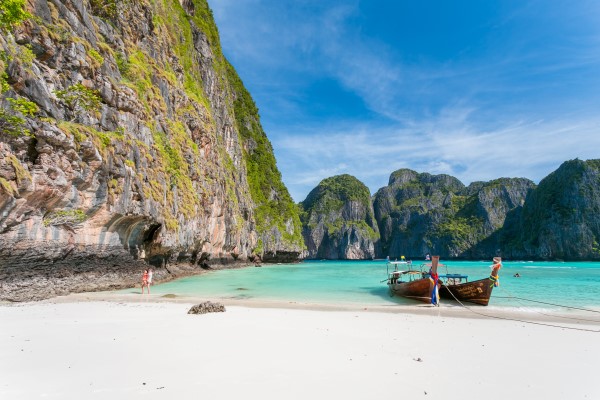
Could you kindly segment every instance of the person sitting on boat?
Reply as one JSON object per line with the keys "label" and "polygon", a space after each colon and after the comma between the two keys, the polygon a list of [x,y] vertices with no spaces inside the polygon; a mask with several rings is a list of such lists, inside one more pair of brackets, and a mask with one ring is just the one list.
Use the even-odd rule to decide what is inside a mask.
{"label": "person sitting on boat", "polygon": [[429,253],[427,253],[425,257],[425,261],[430,261],[431,259],[431,257]]}

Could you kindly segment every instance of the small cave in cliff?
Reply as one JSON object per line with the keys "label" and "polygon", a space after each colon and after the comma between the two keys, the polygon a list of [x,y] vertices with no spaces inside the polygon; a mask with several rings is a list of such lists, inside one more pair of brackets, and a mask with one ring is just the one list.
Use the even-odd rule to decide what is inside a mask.
{"label": "small cave in cliff", "polygon": [[154,243],[157,238],[162,225],[146,217],[132,216],[121,216],[116,216],[109,222],[107,230],[112,231],[116,231],[119,235],[121,242],[134,258],[149,261],[153,254],[159,253],[154,247]]}
{"label": "small cave in cliff", "polygon": [[27,150],[27,159],[34,165],[39,155],[39,152],[38,152],[36,147],[38,142],[36,138],[34,136],[29,142]]}
{"label": "small cave in cliff", "polygon": [[166,268],[169,260],[172,254],[170,251],[165,252],[161,250],[160,245],[156,245],[155,242],[162,226],[161,224],[149,224],[144,227],[143,233],[141,236],[141,242],[139,246],[145,252],[145,261],[149,264],[156,268]]}
{"label": "small cave in cliff", "polygon": [[[148,262],[155,257],[153,254],[153,244],[155,241],[162,226],[161,224],[151,224],[146,226],[141,236],[141,242],[139,245],[149,257],[147,258]],[[160,262],[164,265],[164,260]]]}
{"label": "small cave in cliff", "polygon": [[209,266],[208,262],[210,259],[210,254],[206,252],[202,252],[199,258],[197,263],[201,268],[206,269],[211,269],[210,264]]}
{"label": "small cave in cliff", "polygon": [[143,245],[146,246],[151,245],[154,240],[155,240],[159,230],[162,226],[161,224],[151,224],[145,231],[143,235]]}

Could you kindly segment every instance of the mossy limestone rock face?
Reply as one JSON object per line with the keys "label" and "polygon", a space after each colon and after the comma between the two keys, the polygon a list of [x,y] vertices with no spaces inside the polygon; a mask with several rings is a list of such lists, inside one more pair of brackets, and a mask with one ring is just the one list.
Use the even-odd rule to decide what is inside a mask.
{"label": "mossy limestone rock face", "polygon": [[518,207],[522,207],[529,192],[533,190],[536,186],[531,180],[523,178],[503,178],[482,183],[481,187],[469,197],[472,202],[469,206],[471,207],[469,211],[482,220],[484,234],[487,235],[503,227],[508,213]]}
{"label": "mossy limestone rock face", "polygon": [[477,259],[488,258],[492,255],[501,255],[505,257],[511,246],[506,246],[502,241],[509,227],[520,213],[529,195],[535,190],[536,186],[531,180],[523,178],[502,178],[487,182],[477,182],[469,186],[466,191],[465,201],[462,209],[457,212],[457,218],[467,218],[475,232],[475,242],[461,255],[466,258]]}
{"label": "mossy limestone rock face", "polygon": [[428,252],[443,255],[447,254],[448,250],[442,252],[442,248],[447,247],[446,238],[434,236],[434,230],[452,211],[456,206],[457,194],[464,189],[464,185],[455,178],[445,175],[433,175],[425,173],[419,173],[405,168],[392,173],[389,180],[389,185],[378,190],[373,199],[374,211],[381,233],[380,252],[379,256],[399,259],[403,255],[413,258],[419,258]]}
{"label": "mossy limestone rock face", "polygon": [[227,62],[227,74],[234,96],[234,108],[237,127],[240,133],[250,193],[255,206],[256,231],[258,235],[258,243],[254,251],[263,261],[278,262],[290,262],[297,261],[305,248],[301,232],[301,224],[299,216],[299,212],[282,180],[281,174],[277,168],[272,146],[260,123],[257,107],[233,67]]}
{"label": "mossy limestone rock face", "polygon": [[415,259],[422,258],[426,253],[439,254],[443,257],[453,257],[470,258],[496,251],[498,244],[497,232],[503,227],[507,214],[513,210],[522,206],[528,193],[535,185],[530,180],[519,178],[504,178],[489,182],[477,182],[466,187],[457,179],[448,175],[434,175],[402,169],[391,174],[388,186],[380,189],[373,198],[374,210],[381,236],[379,257],[399,258],[403,255]]}
{"label": "mossy limestone rock face", "polygon": [[510,232],[505,235],[505,242],[510,245],[511,254],[515,257],[524,258],[577,260],[600,260],[600,160],[590,160],[584,161],[576,159],[564,163],[555,171],[542,180],[537,188],[527,199],[522,211],[520,220],[515,221]]}
{"label": "mossy limestone rock face", "polygon": [[[15,134],[0,133],[0,281],[12,289],[0,291],[0,298],[25,300],[27,289],[12,297],[13,288],[35,285],[41,296],[52,296],[59,284],[61,293],[70,291],[68,281],[80,280],[72,290],[98,290],[132,285],[130,276],[137,280],[140,266],[147,263],[175,275],[194,272],[204,265],[244,262],[267,253],[297,259],[303,248],[298,211],[281,180],[269,142],[260,125],[258,110],[220,48],[218,31],[206,0],[172,1],[113,1],[35,0],[23,2],[33,17],[0,32],[0,124],[11,123]],[[256,179],[259,171],[265,171],[266,180]]]}
{"label": "mossy limestone rock face", "polygon": [[354,177],[349,175],[340,175],[323,180],[307,197],[301,204],[303,208],[303,234],[308,253],[308,258],[317,259],[371,259],[375,257],[379,233],[375,220],[369,190],[365,185]]}

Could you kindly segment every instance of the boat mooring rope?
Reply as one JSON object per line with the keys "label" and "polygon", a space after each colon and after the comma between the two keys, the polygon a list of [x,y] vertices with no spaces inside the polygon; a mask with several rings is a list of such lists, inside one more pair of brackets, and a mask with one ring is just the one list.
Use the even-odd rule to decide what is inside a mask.
{"label": "boat mooring rope", "polygon": [[590,312],[596,313],[600,313],[600,311],[584,308],[569,306],[564,305],[545,302],[528,299],[515,296],[511,294],[510,296],[495,296],[496,298],[515,299],[531,302],[542,304],[555,306],[563,308],[572,309]]}
{"label": "boat mooring rope", "polygon": [[476,311],[462,303],[449,289],[448,291],[457,302],[464,308],[476,314],[486,317],[496,319],[512,321],[550,327],[564,329],[592,332],[595,333],[600,333],[600,330],[596,330],[584,328],[571,327],[552,324],[532,321],[518,319],[487,314]]}
{"label": "boat mooring rope", "polygon": [[[535,313],[538,314],[555,318],[565,319],[569,320],[578,321],[591,322],[600,323],[600,320],[594,319],[581,318],[565,316],[561,315],[544,313],[544,312],[538,310],[532,309],[530,311]],[[526,307],[524,303],[523,303],[519,301],[518,302],[521,306]],[[507,298],[509,297],[496,296],[496,298]]]}
{"label": "boat mooring rope", "polygon": [[[526,307],[524,303],[520,301],[520,300],[549,305],[560,307],[562,308],[578,310],[596,313],[600,313],[600,311],[592,310],[591,309],[575,307],[558,304],[543,302],[530,299],[527,299],[516,296],[509,291],[502,287],[502,291],[508,292],[509,296],[495,296],[496,298],[509,299],[516,299],[521,306]],[[543,315],[558,318],[579,321],[593,322],[600,323],[600,320],[594,319],[581,318],[565,316],[548,314],[538,310],[531,310],[534,312]]]}

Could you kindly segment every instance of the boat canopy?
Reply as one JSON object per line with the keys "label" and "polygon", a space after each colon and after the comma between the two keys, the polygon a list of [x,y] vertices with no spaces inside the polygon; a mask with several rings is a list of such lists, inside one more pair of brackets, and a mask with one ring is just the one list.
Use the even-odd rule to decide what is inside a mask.
{"label": "boat canopy", "polygon": [[392,271],[388,274],[397,276],[399,275],[412,274],[416,274],[420,275],[423,274],[419,271],[411,270],[398,270],[396,271]]}
{"label": "boat canopy", "polygon": [[388,261],[388,264],[391,265],[397,266],[400,265],[407,265],[412,264],[411,262],[403,261]]}
{"label": "boat canopy", "polygon": [[440,274],[439,277],[442,278],[461,279],[467,279],[468,277],[468,275],[458,274]]}

